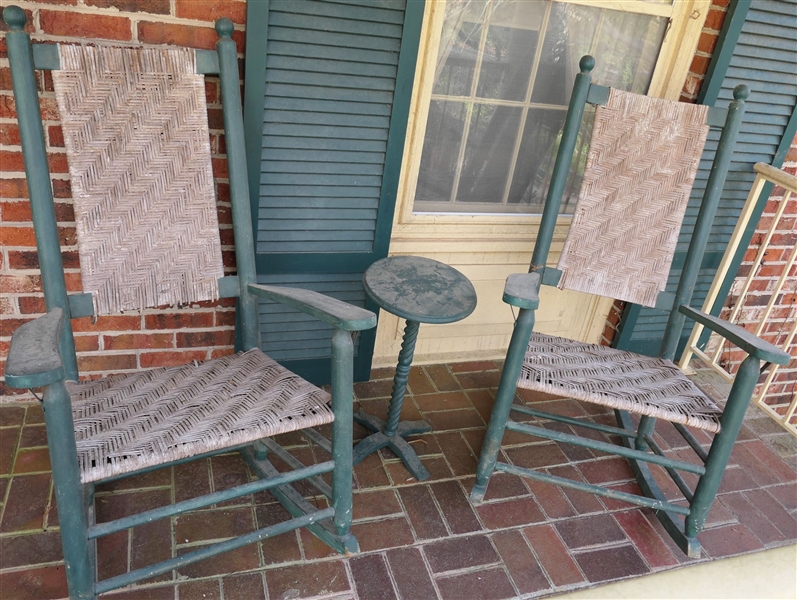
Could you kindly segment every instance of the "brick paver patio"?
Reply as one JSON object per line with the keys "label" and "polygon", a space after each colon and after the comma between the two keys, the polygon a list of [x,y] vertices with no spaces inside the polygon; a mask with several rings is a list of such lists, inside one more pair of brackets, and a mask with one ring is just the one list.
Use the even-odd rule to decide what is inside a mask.
{"label": "brick paver patio", "polygon": [[[402,419],[427,419],[435,430],[412,441],[432,476],[422,484],[413,480],[389,449],[375,453],[355,468],[354,527],[363,552],[347,559],[335,554],[305,531],[293,532],[201,562],[105,597],[191,600],[197,598],[234,600],[313,598],[402,599],[476,599],[542,596],[700,562],[686,558],[671,542],[651,512],[607,499],[502,475],[493,477],[485,504],[473,508],[467,498],[499,375],[495,362],[471,362],[413,368]],[[41,600],[66,596],[57,511],[54,503],[42,413],[38,405],[0,405],[0,598]],[[794,543],[797,539],[797,476],[794,445],[751,412],[748,426],[744,426],[705,531],[701,535],[706,561]],[[284,518],[285,513],[268,493],[259,493],[203,510],[143,526],[99,540],[98,567],[102,579]],[[241,483],[251,476],[241,459],[232,453],[99,487],[96,500],[99,522]],[[619,458],[508,433],[504,445],[508,461],[633,492],[637,488],[628,465]],[[385,417],[393,372],[377,369],[373,381],[355,386],[364,410]],[[581,418],[611,423],[614,416],[602,407],[524,394],[523,401]],[[308,462],[325,458],[296,434],[282,440],[298,458]],[[662,427],[658,441],[673,454],[681,454],[687,446],[679,436]],[[670,483],[665,492],[675,499],[680,492]],[[365,436],[365,430],[355,425],[355,437]],[[545,426],[569,429],[566,425],[549,423]]]}

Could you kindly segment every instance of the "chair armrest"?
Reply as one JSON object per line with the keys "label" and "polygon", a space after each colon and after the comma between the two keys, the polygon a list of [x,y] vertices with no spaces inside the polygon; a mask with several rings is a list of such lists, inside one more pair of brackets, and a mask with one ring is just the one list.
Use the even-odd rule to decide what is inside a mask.
{"label": "chair armrest", "polygon": [[508,277],[506,281],[503,297],[503,301],[513,306],[525,309],[537,309],[539,305],[538,291],[540,286],[540,275],[537,271],[532,273],[513,274]]}
{"label": "chair armrest", "polygon": [[743,328],[688,306],[682,305],[678,311],[722,336],[739,347],[750,355],[766,362],[785,365],[790,362],[792,356],[770,343],[765,341]]}
{"label": "chair armrest", "polygon": [[372,312],[322,294],[307,289],[251,284],[247,288],[254,295],[296,308],[314,317],[329,323],[337,328],[349,331],[357,331],[371,329],[377,324],[376,315]]}
{"label": "chair armrest", "polygon": [[14,333],[11,340],[5,372],[6,384],[13,388],[24,389],[35,388],[51,384],[64,379],[65,373],[58,344],[64,316],[62,308],[55,308],[46,314],[19,327]]}

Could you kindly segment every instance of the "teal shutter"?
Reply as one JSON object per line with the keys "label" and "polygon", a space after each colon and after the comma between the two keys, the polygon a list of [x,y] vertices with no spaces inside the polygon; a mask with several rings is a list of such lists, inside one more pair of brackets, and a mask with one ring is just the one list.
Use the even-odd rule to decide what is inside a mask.
{"label": "teal shutter", "polygon": [[[387,255],[424,4],[422,0],[264,0],[249,3],[247,19],[246,94],[247,150],[259,281],[312,289],[375,310],[366,297],[361,284],[362,273],[371,263]],[[328,380],[331,330],[295,311],[264,302],[260,305],[263,350],[276,360],[316,383]],[[355,361],[355,378],[362,380],[369,377],[375,330],[359,335]]]}
{"label": "teal shutter", "polygon": [[[698,102],[724,108],[731,102],[733,87],[745,82],[751,90],[734,157],[712,229],[691,305],[700,308],[703,303],[755,177],[753,166],[756,161],[781,166],[797,128],[795,113],[797,96],[797,0],[742,0],[732,4]],[[615,345],[620,348],[653,356],[657,355],[667,322],[667,313],[629,304],[625,310]],[[674,292],[708,176],[708,169],[715,154],[719,131],[711,131],[695,183],[674,259],[667,291]],[[752,234],[752,228],[743,242],[730,278],[712,312],[717,314],[729,291],[729,286]],[[679,348],[679,355],[691,331],[692,321],[687,321]],[[763,190],[761,198],[769,197],[770,187]],[[751,221],[751,228],[755,226],[761,210]]]}

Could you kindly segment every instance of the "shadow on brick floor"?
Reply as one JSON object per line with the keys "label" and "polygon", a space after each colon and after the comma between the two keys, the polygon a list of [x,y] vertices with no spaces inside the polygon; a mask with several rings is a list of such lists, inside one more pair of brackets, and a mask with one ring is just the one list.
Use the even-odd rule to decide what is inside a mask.
{"label": "shadow on brick floor", "polygon": [[[664,532],[652,512],[583,493],[499,474],[492,479],[484,505],[473,507],[467,499],[499,376],[498,365],[485,361],[414,367],[402,419],[427,419],[435,431],[410,440],[432,476],[421,484],[413,479],[389,449],[370,456],[355,468],[354,525],[363,552],[353,557],[339,557],[307,532],[292,532],[178,570],[104,597],[113,598],[187,600],[197,598],[239,600],[298,598],[440,599],[537,597],[792,543],[797,539],[797,477],[794,454],[751,408],[701,539],[705,552],[699,561],[686,558]],[[0,597],[42,600],[67,596],[42,413],[37,404],[0,406]],[[263,492],[100,539],[97,566],[101,579],[281,520],[287,515],[268,492]],[[97,487],[97,519],[103,521],[242,483],[252,476],[239,456],[231,453]],[[630,492],[638,491],[627,462],[598,452],[506,433],[502,460]],[[522,401],[578,418],[610,423],[614,415],[600,407],[523,392]],[[359,402],[366,411],[385,417],[393,372],[380,368],[372,381],[355,386]],[[282,437],[294,456],[307,463],[325,460],[322,451],[311,447],[297,434]],[[668,452],[679,455],[687,448],[681,437],[664,427],[657,430],[658,441]],[[673,484],[662,486],[672,500],[681,497]],[[541,425],[569,430],[569,426],[547,422]],[[710,443],[710,437],[698,431],[700,442]],[[312,498],[319,507],[325,505],[325,497]],[[367,432],[355,425],[356,439]]]}

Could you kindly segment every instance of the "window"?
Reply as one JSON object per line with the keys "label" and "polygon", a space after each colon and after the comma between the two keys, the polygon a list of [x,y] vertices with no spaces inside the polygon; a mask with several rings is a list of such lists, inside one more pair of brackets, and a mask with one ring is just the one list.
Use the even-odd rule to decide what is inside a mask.
{"label": "window", "polygon": [[[644,94],[648,91],[669,20],[661,15],[600,8],[593,3],[582,4],[536,0],[448,0],[442,20],[413,207],[413,213],[541,213],[573,81],[581,56],[588,53],[596,57],[594,82]],[[562,211],[572,212],[586,156],[590,126],[586,118]]]}

